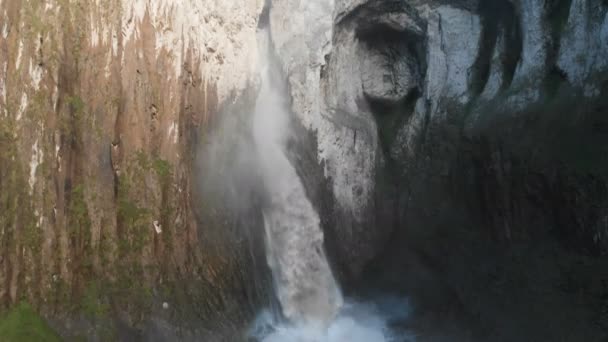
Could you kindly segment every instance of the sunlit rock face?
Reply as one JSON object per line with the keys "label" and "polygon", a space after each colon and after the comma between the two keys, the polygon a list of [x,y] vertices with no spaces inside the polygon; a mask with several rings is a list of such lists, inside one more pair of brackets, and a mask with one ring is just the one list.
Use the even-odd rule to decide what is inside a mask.
{"label": "sunlit rock face", "polygon": [[[523,319],[534,319],[515,303],[502,303],[496,294],[506,290],[493,282],[492,262],[477,264],[485,258],[505,265],[506,279],[519,269],[529,286],[550,288],[551,295],[527,298],[528,285],[512,297],[524,302],[540,299],[558,304],[577,300],[556,284],[579,271],[574,260],[583,257],[593,271],[578,273],[577,286],[588,287],[601,272],[608,249],[608,199],[605,148],[606,143],[607,35],[608,6],[604,0],[541,1],[537,0],[455,1],[335,1],[326,3],[332,13],[319,14],[319,20],[305,23],[306,33],[286,25],[274,26],[272,34],[293,94],[292,110],[306,127],[317,136],[317,158],[331,187],[334,223],[326,225],[329,249],[340,275],[351,280],[371,269],[391,273],[390,283],[404,273],[417,280],[403,281],[402,287],[428,298],[452,298],[460,308],[466,307],[472,317],[488,315],[486,331],[496,331],[497,340],[554,339],[565,331],[530,328],[519,336],[502,331],[491,320],[509,319],[515,331]],[[581,333],[572,339],[596,339],[606,324],[594,325],[585,320],[602,323],[606,318],[590,307],[558,317],[542,310],[532,313],[538,325],[559,325]],[[281,0],[271,10],[273,18],[284,18],[305,8],[305,1]],[[595,286],[588,293],[588,302],[595,302],[607,292]],[[510,310],[495,315],[490,311],[505,304]],[[521,257],[537,261],[521,268]],[[485,293],[484,301],[475,304],[475,294]],[[434,271],[440,274],[434,281],[424,282]],[[433,296],[434,291],[450,294],[446,297]],[[539,268],[553,270],[540,277]],[[554,253],[556,257],[548,261],[545,253]]]}
{"label": "sunlit rock face", "polygon": [[[45,312],[64,312],[91,289],[111,289],[114,285],[126,300],[119,310],[126,309],[128,325],[136,326],[133,320],[144,312],[183,312],[186,306],[175,303],[178,292],[169,289],[181,278],[192,280],[190,289],[208,298],[216,297],[214,288],[239,287],[234,271],[249,252],[228,246],[236,241],[228,230],[210,220],[202,221],[194,190],[197,181],[193,166],[202,133],[223,104],[242,94],[255,74],[257,20],[264,1],[148,1],[144,0],[50,1],[5,0],[0,2],[0,185],[3,194],[0,200],[0,306],[4,307],[25,298]],[[150,298],[161,287],[166,288],[161,298]],[[161,303],[170,303],[170,310],[161,310]],[[110,292],[97,293],[105,301]]]}
{"label": "sunlit rock face", "polygon": [[[495,120],[512,118],[532,107],[550,100],[566,87],[590,99],[599,95],[606,69],[606,3],[598,0],[553,1],[549,3],[533,0],[505,1],[327,1],[327,8],[306,8],[305,2],[294,0],[275,1],[272,11],[272,18],[286,18],[299,11],[318,11],[319,20],[293,25],[274,22],[273,38],[289,80],[294,100],[293,110],[307,128],[315,132],[318,142],[318,160],[323,163],[326,177],[331,180],[338,224],[333,228],[340,241],[339,263],[356,274],[384,242],[398,222],[385,219],[393,209],[402,205],[397,195],[386,196],[387,169],[402,175],[418,160],[428,158],[420,150],[423,142],[436,133],[429,127],[451,125],[453,135],[464,129],[464,134]],[[305,48],[309,53],[296,53]]]}
{"label": "sunlit rock face", "polygon": [[[324,228],[328,254],[341,278],[358,279],[371,261],[397,249],[418,251],[447,277],[441,281],[472,289],[455,275],[463,263],[458,247],[472,252],[471,245],[457,239],[480,233],[483,243],[531,241],[554,237],[582,255],[605,255],[608,248],[605,167],[605,126],[601,101],[608,96],[608,7],[605,0],[410,0],[273,0],[269,15],[273,47],[290,89],[292,113],[307,134],[312,152],[293,158],[306,186]],[[133,293],[153,294],[153,300],[143,295],[125,321],[134,327],[141,308],[151,312],[168,304],[167,314],[186,307],[198,307],[183,316],[211,322],[219,311],[224,331],[239,331],[233,320],[249,321],[242,304],[259,295],[250,285],[259,264],[253,265],[248,242],[234,226],[260,223],[219,213],[212,195],[197,193],[198,154],[214,154],[201,170],[225,175],[248,164],[224,163],[232,140],[216,140],[217,154],[200,147],[203,140],[223,130],[221,115],[237,128],[243,124],[235,113],[248,113],[255,97],[257,46],[255,35],[264,1],[134,0],[58,1],[0,0],[0,207],[0,284],[0,303],[3,307],[25,297],[48,313],[60,310],[67,293],[78,300],[98,287],[92,280],[108,279],[120,286],[120,298],[138,299]],[[251,200],[243,191],[250,179],[237,172],[224,196]],[[566,288],[584,288],[568,277]],[[177,297],[182,294],[181,306],[162,296]],[[179,281],[189,288],[166,286]],[[469,295],[453,290],[462,301]],[[479,264],[473,256],[466,264]],[[135,277],[139,282],[120,281]]]}

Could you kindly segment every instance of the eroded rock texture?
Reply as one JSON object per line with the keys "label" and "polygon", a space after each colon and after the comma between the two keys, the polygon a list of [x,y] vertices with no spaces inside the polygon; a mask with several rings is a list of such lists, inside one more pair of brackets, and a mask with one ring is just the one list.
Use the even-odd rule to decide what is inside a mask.
{"label": "eroded rock texture", "polygon": [[[293,27],[276,23],[273,37],[291,86],[294,111],[318,139],[318,156],[333,193],[331,212],[336,221],[327,225],[328,247],[345,284],[357,284],[359,279],[378,279],[375,286],[412,293],[424,317],[424,308],[455,315],[447,326],[434,322],[423,334],[438,337],[455,322],[465,322],[450,339],[503,340],[600,340],[608,335],[606,311],[607,197],[605,145],[608,139],[605,128],[608,46],[605,33],[608,8],[605,1],[381,1],[323,1],[333,12],[300,0],[277,0],[271,11],[271,20],[304,10],[317,10],[319,19]],[[560,306],[567,312],[555,314]]]}
{"label": "eroded rock texture", "polygon": [[239,333],[230,326],[234,320],[248,320],[243,314],[253,270],[248,252],[227,223],[196,194],[195,158],[209,120],[218,114],[221,104],[243,92],[255,70],[257,22],[262,3],[254,1],[207,2],[197,1],[138,1],[0,0],[0,304],[3,308],[25,298],[65,328],[64,319],[77,317],[66,327],[76,333],[93,336],[104,332],[87,331],[91,315],[102,322],[115,317],[126,327],[142,327],[153,312],[163,321],[197,322],[199,331],[211,327]]}
{"label": "eroded rock texture", "polygon": [[[606,180],[606,99],[608,95],[608,7],[605,0],[273,0],[268,15],[275,54],[280,62],[291,94],[296,134],[291,155],[324,226],[328,253],[348,293],[369,286],[408,293],[419,307],[417,327],[427,336],[463,339],[599,341],[607,335],[608,184]],[[0,0],[0,304],[5,307],[25,298],[50,317],[67,334],[118,334],[128,341],[138,338],[175,340],[174,322],[190,326],[181,331],[183,338],[237,340],[268,289],[259,276],[265,267],[260,247],[259,214],[258,201],[250,160],[232,155],[251,143],[247,127],[256,85],[256,29],[264,1]],[[95,332],[92,319],[114,328]],[[119,319],[107,325],[107,311]],[[216,176],[228,183],[216,188]]]}

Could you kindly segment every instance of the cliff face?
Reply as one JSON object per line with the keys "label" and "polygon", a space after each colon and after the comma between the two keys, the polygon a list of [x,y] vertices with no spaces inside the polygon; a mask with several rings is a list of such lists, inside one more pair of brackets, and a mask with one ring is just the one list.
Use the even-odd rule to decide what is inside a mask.
{"label": "cliff face", "polygon": [[[273,46],[288,82],[299,137],[293,158],[324,223],[328,251],[343,281],[351,285],[367,275],[401,274],[415,280],[388,279],[432,307],[435,296],[473,316],[487,312],[496,296],[489,292],[483,304],[475,304],[471,294],[498,289],[509,278],[555,291],[556,302],[569,301],[580,290],[598,313],[605,309],[602,266],[608,247],[605,117],[608,86],[608,5],[602,0],[385,1],[381,0],[273,0],[269,15]],[[148,332],[180,316],[199,322],[199,337],[218,329],[228,335],[244,325],[265,295],[252,283],[261,267],[254,237],[244,238],[243,226],[258,226],[260,217],[254,205],[226,210],[233,198],[256,200],[249,173],[233,171],[248,166],[233,162],[226,152],[249,138],[233,136],[249,120],[233,113],[248,113],[255,90],[256,28],[264,1],[227,1],[61,0],[0,0],[0,303],[5,307],[25,298],[50,317],[71,322],[67,330],[87,330],[90,319],[74,319],[70,312],[88,311],[94,318],[109,310],[122,313],[120,321],[130,327],[147,324],[150,316],[158,318]],[[232,181],[229,190],[210,185],[218,174]],[[527,258],[542,260],[519,273],[517,265]],[[608,321],[582,309],[589,322]],[[501,321],[498,313],[487,324],[490,331]],[[539,269],[552,269],[547,278],[538,279]],[[487,270],[496,264],[504,264],[505,270]],[[581,261],[590,272],[575,267]],[[557,282],[568,290],[554,289]]]}
{"label": "cliff face", "polygon": [[[227,235],[212,234],[222,226],[210,220],[203,222],[195,211],[200,203],[193,199],[196,179],[193,173],[194,160],[207,122],[217,114],[221,103],[242,93],[253,74],[257,56],[255,34],[262,1],[238,1],[209,3],[196,1],[69,1],[6,0],[0,2],[0,242],[0,304],[4,307],[25,298],[53,317],[83,303],[81,298],[94,297],[94,308],[112,306],[131,313],[126,321],[138,320],[142,311],[161,310],[164,300],[172,311],[179,311],[176,291],[215,292],[222,288],[243,288],[247,266],[237,266],[242,252]],[[230,304],[214,296],[200,313],[201,318]],[[192,280],[191,286],[173,286],[176,281]],[[125,299],[106,303],[110,296]],[[183,297],[185,306],[194,294]],[[117,293],[97,293],[103,288]]]}
{"label": "cliff face", "polygon": [[[383,209],[374,198],[388,172],[404,176],[416,161],[428,157],[420,148],[430,145],[425,140],[445,127],[456,135],[473,136],[485,127],[501,121],[519,118],[533,110],[538,111],[559,97],[590,103],[599,97],[605,86],[605,73],[608,68],[607,51],[608,9],[603,1],[491,1],[487,2],[461,1],[450,3],[435,1],[392,2],[388,1],[349,1],[323,2],[327,8],[286,0],[276,2],[272,9],[275,20],[274,40],[289,76],[294,102],[294,111],[305,125],[316,132],[319,143],[319,159],[325,162],[325,175],[332,180],[335,199],[344,224],[339,232],[352,242],[345,244],[344,254],[358,241],[365,241],[354,256],[344,256],[355,270],[371,240],[382,244],[383,227],[376,227],[377,213]],[[286,13],[293,11],[319,11],[319,20],[287,25]],[[602,236],[606,233],[601,227],[596,236]],[[306,49],[312,50],[309,54],[298,53]],[[442,137],[446,145],[450,137]],[[304,34],[299,27],[308,27]]]}
{"label": "cliff face", "polygon": [[[608,8],[605,1],[347,1],[323,2],[324,7],[299,0],[277,0],[271,11],[271,18],[287,18],[289,12],[317,11],[318,19],[292,25],[277,19],[272,30],[277,52],[283,61],[293,96],[293,111],[318,141],[317,158],[329,183],[331,204],[324,207],[334,221],[326,223],[327,244],[345,284],[358,284],[362,279],[386,290],[410,293],[420,309],[419,318],[428,310],[454,316],[442,322],[418,322],[433,327],[421,334],[435,337],[457,321],[467,320],[447,339],[514,340],[597,340],[606,337],[606,279],[608,184],[606,177],[606,97],[608,89]],[[577,307],[562,314],[554,314],[558,307]]]}

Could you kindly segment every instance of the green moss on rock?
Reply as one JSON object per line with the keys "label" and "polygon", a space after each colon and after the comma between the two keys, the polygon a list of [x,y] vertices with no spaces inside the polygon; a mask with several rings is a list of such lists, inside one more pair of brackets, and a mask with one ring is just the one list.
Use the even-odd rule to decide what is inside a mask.
{"label": "green moss on rock", "polygon": [[61,337],[50,327],[46,321],[42,318],[26,303],[21,303],[16,306],[0,319],[0,340],[4,342],[62,342]]}
{"label": "green moss on rock", "polygon": [[97,281],[92,281],[87,287],[83,296],[81,300],[81,308],[84,313],[89,317],[94,319],[105,318],[108,314],[110,312],[110,308],[109,304],[106,300],[104,291],[103,287],[101,283]]}

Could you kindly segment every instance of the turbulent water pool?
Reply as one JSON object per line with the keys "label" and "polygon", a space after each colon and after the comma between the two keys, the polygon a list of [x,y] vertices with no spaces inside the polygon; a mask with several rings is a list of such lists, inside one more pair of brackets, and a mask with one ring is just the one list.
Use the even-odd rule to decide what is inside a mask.
{"label": "turbulent water pool", "polygon": [[407,299],[395,297],[384,297],[378,300],[368,303],[349,301],[345,302],[338,314],[328,325],[322,326],[313,324],[307,325],[289,324],[278,318],[269,311],[262,312],[252,326],[249,334],[252,339],[261,342],[415,342],[415,337],[397,328],[406,322],[411,310]]}

